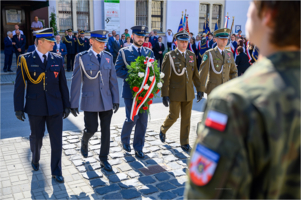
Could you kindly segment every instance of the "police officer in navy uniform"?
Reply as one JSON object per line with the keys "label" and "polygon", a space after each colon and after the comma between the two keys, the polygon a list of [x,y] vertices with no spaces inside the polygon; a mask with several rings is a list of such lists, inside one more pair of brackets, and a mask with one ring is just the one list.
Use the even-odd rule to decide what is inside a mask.
{"label": "police officer in navy uniform", "polygon": [[72,34],[72,29],[68,29],[68,35],[65,36],[63,42],[66,46],[67,50],[67,70],[69,73],[72,69],[73,72],[74,59],[77,52],[77,38],[73,35]]}
{"label": "police officer in navy uniform", "polygon": [[[20,120],[24,121],[25,117],[24,112],[28,114],[31,131],[30,140],[30,146],[32,153],[32,167],[35,171],[39,170],[40,150],[41,152],[42,142],[45,130],[45,122],[49,133],[51,148],[51,172],[56,181],[60,182],[64,182],[61,166],[62,144],[62,136],[63,118],[65,119],[70,114],[70,106],[68,90],[63,64],[62,57],[55,53],[51,52],[55,41],[52,27],[36,31],[35,32],[38,45],[35,51],[20,55],[18,62],[18,66],[15,83],[14,94],[14,106],[16,117]],[[24,105],[24,97],[25,90],[27,88],[25,108]]]}
{"label": "police officer in navy uniform", "polygon": [[112,171],[112,168],[108,161],[108,157],[110,145],[110,126],[113,113],[112,109],[114,109],[114,113],[116,113],[119,107],[119,94],[117,78],[115,68],[113,62],[113,56],[108,52],[103,50],[107,41],[107,35],[108,31],[102,30],[97,30],[95,31],[91,31],[91,37],[90,42],[92,46],[89,50],[77,54],[72,78],[71,89],[71,111],[74,116],[77,116],[79,104],[80,91],[82,88],[81,108],[84,112],[85,129],[83,131],[83,135],[81,143],[81,152],[84,158],[88,157],[88,144],[89,140],[97,130],[98,126],[98,115],[100,119],[101,129],[101,145],[99,157],[101,166],[103,166],[105,170]]}
{"label": "police officer in navy uniform", "polygon": [[121,134],[121,140],[123,145],[123,149],[129,152],[131,151],[130,142],[130,136],[133,128],[135,125],[135,131],[133,145],[135,152],[136,156],[140,158],[144,158],[144,154],[142,150],[144,145],[144,140],[147,127],[148,116],[147,112],[140,113],[135,117],[133,122],[130,117],[133,100],[132,90],[131,90],[129,85],[125,80],[129,75],[127,65],[131,65],[131,62],[135,62],[135,59],[139,56],[146,56],[154,58],[154,54],[152,50],[146,47],[142,47],[144,40],[146,34],[149,28],[145,26],[132,26],[133,40],[133,45],[120,49],[118,55],[115,66],[116,72],[118,77],[124,79],[122,96],[124,99],[126,111],[126,119],[123,126]]}
{"label": "police officer in navy uniform", "polygon": [[77,53],[82,52],[88,50],[89,50],[90,46],[89,41],[89,39],[85,37],[85,33],[84,31],[80,31],[80,35],[77,40]]}

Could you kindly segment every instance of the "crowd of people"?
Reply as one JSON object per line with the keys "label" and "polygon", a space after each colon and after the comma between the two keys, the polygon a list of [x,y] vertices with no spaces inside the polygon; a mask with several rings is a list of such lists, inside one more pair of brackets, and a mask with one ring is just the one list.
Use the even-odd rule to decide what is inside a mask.
{"label": "crowd of people", "polygon": [[[124,151],[131,153],[132,147],[138,160],[146,158],[143,151],[148,123],[148,112],[137,112],[136,106],[138,101],[142,104],[145,99],[153,99],[150,95],[155,86],[160,90],[163,104],[169,108],[169,113],[159,130],[158,138],[164,145],[168,136],[168,131],[181,115],[180,148],[191,155],[187,163],[187,181],[184,195],[185,199],[209,199],[226,198],[230,199],[255,198],[270,199],[289,198],[300,199],[300,18],[287,15],[288,10],[292,16],[300,16],[300,1],[289,2],[281,1],[251,1],[247,15],[246,36],[260,48],[260,58],[257,62],[254,52],[257,47],[250,44],[241,34],[233,35],[228,27],[215,30],[213,34],[203,34],[194,38],[192,33],[182,30],[173,35],[171,31],[167,31],[167,48],[177,48],[164,54],[165,48],[161,38],[155,31],[148,35],[148,26],[135,26],[131,28],[134,35],[130,36],[127,31],[119,37],[115,31],[97,30],[90,32],[89,44],[80,30],[81,38],[74,36],[70,28],[63,40],[66,46],[69,70],[74,70],[69,93],[61,54],[53,52],[53,45],[62,44],[59,36],[55,36],[51,27],[36,31],[36,47],[33,54],[24,54],[18,58],[19,64],[14,89],[14,112],[19,120],[24,121],[27,112],[31,129],[30,146],[32,153],[31,167],[37,172],[40,168],[39,163],[45,126],[49,132],[51,149],[51,175],[59,183],[64,182],[61,166],[63,121],[71,113],[77,118],[80,108],[84,115],[84,128],[82,132],[80,151],[82,157],[87,158],[89,154],[89,141],[98,129],[98,119],[100,119],[101,132],[98,164],[107,171],[113,170],[108,157],[110,150],[110,126],[113,113],[118,111],[120,103],[119,95],[121,90],[126,115],[119,140]],[[126,67],[141,56],[145,57],[146,67],[150,67],[155,57],[160,63],[163,57],[160,76],[160,83],[156,83],[157,76],[148,77],[150,70],[146,70],[140,78],[145,78],[140,91],[131,86],[128,77],[137,74]],[[192,148],[189,143],[190,126],[193,101],[196,97],[198,103],[202,100],[204,93],[208,94],[202,119],[197,125],[197,137]],[[253,58],[257,63],[245,72],[252,62],[250,55],[251,50]],[[123,79],[123,87],[119,89],[117,78]],[[77,52],[82,48],[90,47],[88,51]],[[11,32],[6,40],[14,40]],[[22,37],[16,35],[16,39],[21,41]],[[20,46],[18,52],[23,51]],[[288,36],[279,40],[284,35]]]}

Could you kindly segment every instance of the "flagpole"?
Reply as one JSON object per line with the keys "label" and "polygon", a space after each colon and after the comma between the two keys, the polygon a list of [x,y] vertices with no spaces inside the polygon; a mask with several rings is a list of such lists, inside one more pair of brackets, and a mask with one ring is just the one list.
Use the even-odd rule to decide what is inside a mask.
{"label": "flagpole", "polygon": [[231,33],[232,35],[232,31],[234,24],[234,17],[233,15],[233,19],[231,27]]}

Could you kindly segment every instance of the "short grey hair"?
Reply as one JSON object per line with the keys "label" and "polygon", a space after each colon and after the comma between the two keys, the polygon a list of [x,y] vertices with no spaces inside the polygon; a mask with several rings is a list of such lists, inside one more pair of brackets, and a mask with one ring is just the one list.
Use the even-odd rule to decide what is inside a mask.
{"label": "short grey hair", "polygon": [[11,35],[12,33],[13,32],[9,31],[8,30],[7,35]]}
{"label": "short grey hair", "polygon": [[61,37],[58,33],[55,37],[60,36]]}

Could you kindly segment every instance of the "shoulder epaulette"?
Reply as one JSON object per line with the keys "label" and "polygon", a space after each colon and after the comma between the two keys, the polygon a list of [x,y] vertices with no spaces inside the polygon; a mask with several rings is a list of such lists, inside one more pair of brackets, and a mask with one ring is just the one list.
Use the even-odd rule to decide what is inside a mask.
{"label": "shoulder epaulette", "polygon": [[187,52],[194,54],[191,50],[187,50]]}
{"label": "shoulder epaulette", "polygon": [[103,52],[111,56],[113,55],[109,52],[107,51],[106,51]]}
{"label": "shoulder epaulette", "polygon": [[144,47],[144,48],[149,50],[152,51],[153,51],[153,50],[147,47]]}
{"label": "shoulder epaulette", "polygon": [[29,52],[25,53],[18,56],[27,56],[32,53],[34,52]]}
{"label": "shoulder epaulette", "polygon": [[52,52],[50,52],[52,55],[58,58],[62,58],[62,56],[56,53]]}
{"label": "shoulder epaulette", "polygon": [[226,51],[233,52],[229,49],[226,49]]}
{"label": "shoulder epaulette", "polygon": [[84,50],[86,51],[83,51],[77,54],[80,56],[84,55],[84,54],[88,53],[88,50]]}
{"label": "shoulder epaulette", "polygon": [[124,47],[119,50],[128,50],[129,46],[125,47]]}

